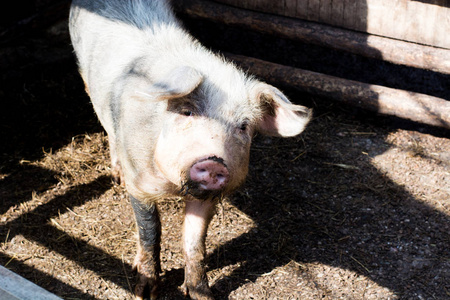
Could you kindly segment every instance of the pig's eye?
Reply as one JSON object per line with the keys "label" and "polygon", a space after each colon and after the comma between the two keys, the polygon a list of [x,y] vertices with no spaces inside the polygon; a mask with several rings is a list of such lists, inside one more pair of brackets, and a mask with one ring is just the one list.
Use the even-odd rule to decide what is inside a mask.
{"label": "pig's eye", "polygon": [[240,125],[239,129],[243,132],[247,130],[248,126],[248,122],[244,122]]}
{"label": "pig's eye", "polygon": [[193,114],[193,112],[191,110],[187,109],[182,109],[181,114],[183,114],[185,116],[192,116]]}

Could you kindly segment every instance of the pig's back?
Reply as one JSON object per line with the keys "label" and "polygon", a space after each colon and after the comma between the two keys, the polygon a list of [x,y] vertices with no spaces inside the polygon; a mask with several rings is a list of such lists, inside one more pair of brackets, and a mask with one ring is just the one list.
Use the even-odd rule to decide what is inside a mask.
{"label": "pig's back", "polygon": [[161,31],[172,31],[180,26],[174,17],[166,1],[158,0],[135,0],[131,1],[117,0],[76,0],[72,2],[69,21],[70,35],[77,58],[80,71],[98,116],[109,135],[114,133],[113,117],[115,104],[110,102],[116,100],[112,94],[123,92],[117,89],[130,71],[130,66],[136,65],[139,60],[144,61],[143,56],[147,64],[151,64],[149,60],[157,60],[153,53],[162,53],[156,48],[161,47],[158,42],[158,36],[162,36]]}
{"label": "pig's back", "polygon": [[[142,55],[143,51],[149,52],[148,46],[152,43],[153,35],[162,28],[173,28],[180,27],[168,6],[167,1],[161,0],[135,0],[131,1],[119,0],[74,0],[72,4],[69,24],[71,37],[81,70],[83,74],[93,68],[97,70],[104,68],[112,68],[107,73],[113,73],[120,72],[118,66],[123,66],[128,61],[133,60],[138,55]],[[88,76],[88,74],[81,75]]]}
{"label": "pig's back", "polygon": [[72,11],[77,10],[89,12],[103,18],[121,23],[128,24],[141,29],[148,27],[154,26],[155,23],[177,22],[170,8],[170,6],[166,0],[134,0],[130,1],[124,0],[74,0],[72,3]]}

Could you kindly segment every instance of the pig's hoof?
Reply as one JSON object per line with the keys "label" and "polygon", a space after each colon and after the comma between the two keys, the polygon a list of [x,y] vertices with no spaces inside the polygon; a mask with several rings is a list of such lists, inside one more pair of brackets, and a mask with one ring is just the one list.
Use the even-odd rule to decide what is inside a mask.
{"label": "pig's hoof", "polygon": [[149,296],[151,300],[156,300],[158,295],[158,291],[160,280],[158,272],[151,267],[151,265],[140,263],[135,261],[133,269],[136,273],[137,281],[134,292],[135,292],[135,299],[138,300],[148,299]]}
{"label": "pig's hoof", "polygon": [[190,297],[190,299],[197,300],[214,300],[214,298],[210,289],[207,284],[201,284],[194,287],[185,283],[180,287],[185,297]]}
{"label": "pig's hoof", "polygon": [[137,285],[136,283],[135,290],[135,299],[138,300],[148,299],[148,295],[150,300],[156,300],[158,295],[159,278],[150,278],[144,275],[140,274],[138,274]]}

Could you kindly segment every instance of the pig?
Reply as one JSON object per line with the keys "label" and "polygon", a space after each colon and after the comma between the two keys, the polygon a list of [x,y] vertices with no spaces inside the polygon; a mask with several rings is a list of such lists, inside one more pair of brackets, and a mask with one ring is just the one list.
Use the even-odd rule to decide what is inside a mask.
{"label": "pig", "polygon": [[291,103],[280,90],[245,73],[229,61],[205,48],[187,32],[176,18],[167,0],[74,0],[71,6],[69,21],[70,34],[81,76],[96,113],[108,136],[110,149],[112,176],[125,184],[135,216],[138,234],[137,251],[133,265],[137,273],[135,299],[157,298],[161,272],[160,257],[161,225],[157,204],[158,200],[168,197],[183,197],[185,205],[182,243],[185,262],[185,278],[182,288],[184,294],[192,299],[214,299],[206,276],[205,241],[208,225],[215,212],[215,207],[220,198],[230,194],[244,182],[248,171],[250,146],[255,133],[289,138],[301,134],[311,117],[311,109]]}

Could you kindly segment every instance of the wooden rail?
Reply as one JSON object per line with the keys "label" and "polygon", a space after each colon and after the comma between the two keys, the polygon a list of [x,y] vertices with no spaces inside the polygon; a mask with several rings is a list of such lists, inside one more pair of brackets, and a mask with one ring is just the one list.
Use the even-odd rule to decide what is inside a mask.
{"label": "wooden rail", "polygon": [[210,1],[188,0],[178,0],[174,2],[176,9],[194,18],[206,19],[228,25],[244,27],[249,29],[274,35],[280,37],[345,51],[372,58],[380,59],[397,64],[426,69],[450,75],[450,50],[442,48],[437,48],[358,32],[293,18],[283,17],[241,9]]}
{"label": "wooden rail", "polygon": [[450,129],[450,101],[427,95],[400,90],[377,85],[373,85],[349,80],[314,72],[268,62],[253,58],[231,54],[227,54],[227,57],[235,62],[242,68],[270,82],[282,83],[293,87],[303,92],[325,97],[338,101],[383,114],[390,115],[426,124]]}

